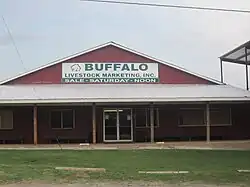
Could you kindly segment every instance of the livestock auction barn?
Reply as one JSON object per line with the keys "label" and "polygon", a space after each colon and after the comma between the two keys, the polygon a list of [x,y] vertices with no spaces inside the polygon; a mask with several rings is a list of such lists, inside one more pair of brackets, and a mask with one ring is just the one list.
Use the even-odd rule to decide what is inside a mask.
{"label": "livestock auction barn", "polygon": [[0,88],[0,139],[2,143],[14,143],[37,144],[55,143],[59,141],[63,143],[71,143],[88,142],[93,143],[126,142],[184,141],[204,140],[209,142],[211,140],[237,140],[250,138],[250,92],[195,74],[184,69],[138,52],[113,42],[110,42],[85,51],[62,59],[34,70],[7,80],[1,83]]}

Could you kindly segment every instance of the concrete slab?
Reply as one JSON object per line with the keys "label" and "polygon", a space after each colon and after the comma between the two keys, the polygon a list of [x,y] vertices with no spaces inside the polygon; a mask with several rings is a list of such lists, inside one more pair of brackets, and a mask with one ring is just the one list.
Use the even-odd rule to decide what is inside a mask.
{"label": "concrete slab", "polygon": [[36,145],[27,145],[23,144],[19,145],[1,144],[0,146],[0,150],[61,150],[59,149],[68,150],[123,150],[135,150],[148,149],[152,150],[157,149],[186,149],[209,150],[250,150],[250,141],[221,141],[217,142],[209,142],[211,143],[203,142],[174,142],[142,143],[116,144],[81,144],[61,144],[60,146],[56,144],[41,144],[34,146]]}

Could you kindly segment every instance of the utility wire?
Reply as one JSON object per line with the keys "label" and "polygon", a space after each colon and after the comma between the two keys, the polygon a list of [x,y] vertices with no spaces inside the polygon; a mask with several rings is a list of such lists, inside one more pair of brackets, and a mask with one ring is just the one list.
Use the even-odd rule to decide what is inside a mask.
{"label": "utility wire", "polygon": [[[27,68],[25,66],[24,61],[23,61],[20,53],[17,46],[13,36],[5,19],[3,15],[1,16],[4,24],[7,30],[9,36],[12,42],[16,52],[22,65],[25,70],[26,72],[27,70]],[[34,87],[32,85],[32,89],[35,95],[39,97]]]}
{"label": "utility wire", "polygon": [[12,42],[16,52],[20,60],[20,61],[22,64],[26,72],[27,69],[26,69],[20,53],[14,39],[10,30],[6,21],[5,20],[4,16],[2,14],[2,19],[5,26],[7,30],[9,36]]}
{"label": "utility wire", "polygon": [[198,10],[212,11],[223,12],[227,12],[242,13],[246,13],[250,14],[250,10],[233,9],[215,8],[206,7],[194,6],[185,6],[179,5],[161,4],[150,3],[136,2],[127,2],[123,1],[107,0],[81,0],[79,1],[91,2],[100,3],[117,4],[127,5],[144,6],[154,7],[171,8],[187,9]]}

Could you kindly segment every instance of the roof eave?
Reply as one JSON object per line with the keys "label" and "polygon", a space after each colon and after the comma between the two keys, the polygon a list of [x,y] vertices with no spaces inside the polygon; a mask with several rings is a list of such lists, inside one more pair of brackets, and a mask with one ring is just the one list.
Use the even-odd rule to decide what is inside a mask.
{"label": "roof eave", "polygon": [[205,98],[199,97],[195,97],[197,98],[127,98],[107,99],[102,98],[80,99],[38,99],[18,100],[8,100],[0,101],[0,105],[3,104],[48,104],[77,103],[81,104],[86,103],[118,103],[116,102],[125,103],[135,103],[140,102],[138,103],[151,102],[225,102],[250,101],[250,97],[226,97],[224,98],[220,97],[216,98],[210,97]]}
{"label": "roof eave", "polygon": [[231,50],[219,57],[220,59],[225,58],[229,55],[241,49],[242,48],[246,47],[248,49],[249,46],[250,48],[250,41],[248,41],[243,44],[237,47],[232,50]]}
{"label": "roof eave", "polygon": [[0,85],[2,85],[17,79],[23,77],[32,73],[36,72],[45,68],[47,68],[60,63],[62,62],[78,56],[81,55],[85,54],[92,51],[102,48],[107,46],[112,45],[113,41],[109,42],[96,46],[80,52],[76,53],[72,55],[66,56],[68,57],[61,58],[39,67],[26,72],[13,77],[7,79],[0,82]]}
{"label": "roof eave", "polygon": [[[245,61],[239,60],[235,60],[227,58],[223,58],[225,57],[219,59],[223,60],[221,61],[228,62],[238,64],[246,65],[245,64],[247,63]],[[247,61],[248,66],[250,63],[250,61]]]}

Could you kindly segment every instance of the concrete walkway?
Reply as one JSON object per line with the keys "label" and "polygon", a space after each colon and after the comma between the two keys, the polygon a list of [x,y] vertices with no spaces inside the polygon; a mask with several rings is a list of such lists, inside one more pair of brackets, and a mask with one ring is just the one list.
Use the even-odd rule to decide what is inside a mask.
{"label": "concrete walkway", "polygon": [[18,144],[20,145],[12,145],[4,144],[0,145],[0,150],[54,150],[58,150],[62,149],[67,150],[118,150],[132,150],[149,149],[153,150],[154,149],[187,149],[210,150],[250,150],[250,140],[246,141],[229,141],[209,142],[211,143],[203,142],[168,142],[146,143],[142,143],[120,144],[66,144],[59,145],[55,144],[41,144],[36,146],[34,145]]}

